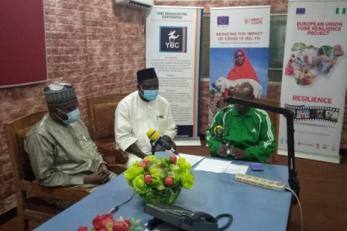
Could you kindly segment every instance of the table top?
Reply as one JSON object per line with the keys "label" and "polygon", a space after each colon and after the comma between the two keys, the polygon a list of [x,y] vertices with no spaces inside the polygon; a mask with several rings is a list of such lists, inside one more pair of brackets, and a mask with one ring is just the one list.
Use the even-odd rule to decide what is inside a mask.
{"label": "table top", "polygon": [[[226,230],[273,230],[275,231],[286,230],[291,204],[291,193],[286,191],[275,191],[241,183],[234,180],[234,175],[223,173],[216,173],[201,171],[193,171],[195,178],[195,184],[192,190],[188,190],[182,189],[181,193],[178,197],[174,205],[180,206],[195,211],[203,211],[215,216],[222,213],[229,213],[233,215],[233,224]],[[128,185],[122,174],[104,185],[100,186],[97,190],[73,205],[37,228],[36,231],[74,231],[80,226],[85,226],[92,227],[91,222],[96,215],[106,213],[113,207],[118,205],[127,200],[132,196],[133,192],[132,188]],[[143,212],[144,202],[139,196],[135,195],[134,198],[120,208],[114,215],[115,219],[121,217],[139,219],[143,225],[153,217]],[[288,167],[284,166],[264,164],[264,171],[253,171],[248,169],[247,174],[253,175],[283,182],[288,182]],[[233,163],[248,164],[250,162],[234,161]]]}

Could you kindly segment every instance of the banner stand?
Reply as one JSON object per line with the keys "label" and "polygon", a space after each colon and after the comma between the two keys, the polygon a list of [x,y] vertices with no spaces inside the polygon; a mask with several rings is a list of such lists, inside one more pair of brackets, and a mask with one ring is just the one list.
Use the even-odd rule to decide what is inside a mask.
{"label": "banner stand", "polygon": [[171,110],[178,129],[176,137],[178,141],[181,138],[195,140],[198,136],[199,81],[201,27],[203,8],[199,7],[163,6],[153,6],[147,15],[146,24],[146,67],[154,67],[157,73],[159,80],[159,90],[161,95],[168,100],[171,106]]}
{"label": "banner stand", "polygon": [[262,6],[246,6],[210,8],[210,83],[209,88],[210,94],[209,115],[208,121],[211,122],[215,114],[225,106],[224,100],[231,94],[229,90],[239,84],[247,82],[252,86],[255,98],[267,97],[268,76],[269,48],[270,18],[270,13],[271,7],[267,5]]}
{"label": "banner stand", "polygon": [[[347,79],[347,45],[345,41],[347,36],[347,29],[346,16],[347,2],[342,0],[330,1],[306,0],[289,0],[283,67],[281,91],[281,106],[292,111],[294,115],[295,145],[296,155],[298,157],[335,163],[341,163],[340,147],[344,116]],[[284,119],[280,117],[280,124],[278,144],[278,153],[286,156],[287,137]]]}

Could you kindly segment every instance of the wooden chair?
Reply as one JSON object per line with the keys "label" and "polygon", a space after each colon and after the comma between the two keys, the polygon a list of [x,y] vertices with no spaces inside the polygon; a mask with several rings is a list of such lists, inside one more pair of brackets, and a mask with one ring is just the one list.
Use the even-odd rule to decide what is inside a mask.
{"label": "wooden chair", "polygon": [[5,124],[5,131],[7,139],[10,157],[14,174],[16,186],[17,207],[18,225],[18,230],[25,231],[29,229],[29,220],[31,220],[42,223],[56,214],[61,211],[56,207],[47,203],[43,198],[57,199],[71,201],[77,201],[89,194],[87,191],[80,188],[72,187],[57,187],[51,188],[40,186],[38,182],[36,181],[30,165],[30,162],[27,154],[24,149],[24,139],[27,132],[32,126],[42,118],[45,112],[38,112],[20,118]]}
{"label": "wooden chair", "polygon": [[115,110],[120,100],[124,98],[128,94],[114,94],[110,95],[87,98],[89,125],[91,135],[98,148],[99,152],[103,154],[105,161],[108,162],[109,166],[113,164],[125,164],[128,159],[128,155],[124,152],[120,150],[116,150],[115,146],[116,148],[114,133],[114,119]]}

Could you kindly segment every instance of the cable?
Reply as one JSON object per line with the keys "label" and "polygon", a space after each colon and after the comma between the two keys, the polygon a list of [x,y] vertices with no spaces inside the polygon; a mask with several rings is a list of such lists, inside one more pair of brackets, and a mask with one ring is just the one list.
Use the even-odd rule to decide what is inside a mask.
{"label": "cable", "polygon": [[225,214],[220,214],[215,217],[215,218],[218,222],[221,218],[229,218],[227,223],[224,225],[218,228],[218,230],[222,231],[227,229],[232,223],[233,222],[233,218],[232,214],[228,214],[224,213]]}
{"label": "cable", "polygon": [[124,201],[110,209],[108,212],[108,213],[112,213],[112,214],[116,212],[120,207],[132,200],[135,194],[133,192],[132,195],[125,201]]}
{"label": "cable", "polygon": [[286,185],[285,189],[291,192],[295,197],[298,202],[300,214],[300,219],[301,231],[303,231],[303,213],[301,204],[299,198],[295,192],[287,185]]}

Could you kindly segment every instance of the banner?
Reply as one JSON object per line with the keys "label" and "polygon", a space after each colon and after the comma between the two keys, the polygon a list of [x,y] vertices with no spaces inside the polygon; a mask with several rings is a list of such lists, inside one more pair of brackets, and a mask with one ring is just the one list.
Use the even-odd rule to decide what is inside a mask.
{"label": "banner", "polygon": [[159,88],[160,94],[168,100],[171,105],[174,119],[178,127],[178,137],[198,137],[198,115],[199,71],[200,41],[202,14],[202,8],[192,7],[177,7],[155,6],[148,12],[146,23],[146,67],[155,67],[159,80]]}
{"label": "banner", "polygon": [[[296,156],[306,158],[338,163],[340,159],[339,152],[344,113],[347,69],[347,60],[346,56],[347,46],[346,40],[347,36],[347,16],[346,11],[347,1],[288,1],[288,13],[284,59],[284,64],[282,78],[281,105],[292,110],[294,114],[294,123],[295,131],[294,135]],[[280,125],[279,154],[286,154],[287,149],[286,136],[286,118],[280,117]]]}
{"label": "banner", "polygon": [[210,8],[210,95],[209,120],[210,122],[214,115],[224,104],[224,98],[228,96],[230,88],[240,83],[247,82],[253,86],[255,98],[259,98],[267,95],[269,51],[270,11],[270,6],[248,6],[244,7]]}

